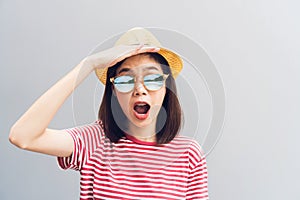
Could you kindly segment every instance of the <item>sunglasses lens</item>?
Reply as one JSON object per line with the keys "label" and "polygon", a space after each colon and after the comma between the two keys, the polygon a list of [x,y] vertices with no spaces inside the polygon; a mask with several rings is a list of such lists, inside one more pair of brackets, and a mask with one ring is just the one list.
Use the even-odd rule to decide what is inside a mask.
{"label": "sunglasses lens", "polygon": [[155,91],[160,89],[163,85],[164,83],[164,79],[163,75],[159,74],[150,74],[152,75],[148,75],[144,77],[144,84],[147,89],[151,91]]}
{"label": "sunglasses lens", "polygon": [[116,78],[115,77],[114,84],[114,85],[118,91],[126,93],[127,92],[131,91],[134,87],[134,78],[130,76],[121,76]]}

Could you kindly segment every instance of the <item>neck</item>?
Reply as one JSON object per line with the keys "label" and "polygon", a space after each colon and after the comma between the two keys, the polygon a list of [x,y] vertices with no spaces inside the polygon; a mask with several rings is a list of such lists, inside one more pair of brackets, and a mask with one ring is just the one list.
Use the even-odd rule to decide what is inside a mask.
{"label": "neck", "polygon": [[128,134],[140,140],[150,142],[155,142],[156,140],[156,129],[155,124],[157,123],[151,123],[150,125],[143,127],[139,127],[131,123],[130,122],[128,129]]}

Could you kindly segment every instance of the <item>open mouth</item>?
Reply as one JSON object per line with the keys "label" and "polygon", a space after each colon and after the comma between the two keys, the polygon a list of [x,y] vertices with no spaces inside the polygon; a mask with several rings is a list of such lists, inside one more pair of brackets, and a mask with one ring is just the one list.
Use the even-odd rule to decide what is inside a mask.
{"label": "open mouth", "polygon": [[134,109],[135,113],[134,111],[136,117],[141,120],[144,119],[146,119],[148,116],[148,112],[150,109],[150,105],[148,103],[144,102],[136,102],[134,105]]}

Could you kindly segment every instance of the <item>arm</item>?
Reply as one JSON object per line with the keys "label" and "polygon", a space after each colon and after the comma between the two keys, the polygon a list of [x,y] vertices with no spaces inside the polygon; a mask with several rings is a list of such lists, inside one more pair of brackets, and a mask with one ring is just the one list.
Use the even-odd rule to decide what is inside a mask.
{"label": "arm", "polygon": [[9,138],[10,142],[22,149],[38,152],[61,157],[67,157],[71,155],[74,147],[73,140],[71,136],[63,130],[56,130],[47,128],[53,118],[60,107],[80,83],[96,68],[103,68],[107,66],[111,66],[120,61],[130,56],[145,52],[157,52],[159,49],[151,47],[135,46],[117,46],[110,49],[92,55],[88,57],[81,62],[72,70],[55,84],[40,97],[33,104],[12,127],[10,133]]}
{"label": "arm", "polygon": [[204,152],[198,142],[194,141],[191,144],[189,151],[189,168],[190,170],[188,178],[187,191],[186,199],[198,199],[205,200],[209,199],[208,188],[208,175],[206,158]]}
{"label": "arm", "polygon": [[11,128],[9,139],[15,145],[23,149],[58,156],[68,156],[72,153],[73,145],[73,140],[67,133],[61,130],[55,130],[47,128],[49,124],[58,110],[72,92],[94,69],[86,62],[83,61],[61,79],[40,97]]}
{"label": "arm", "polygon": [[195,168],[191,170],[189,177],[188,184],[188,188],[187,195],[186,199],[198,199],[205,200],[209,199],[208,192],[208,175],[207,168],[206,159],[204,156],[199,163],[195,166]]}

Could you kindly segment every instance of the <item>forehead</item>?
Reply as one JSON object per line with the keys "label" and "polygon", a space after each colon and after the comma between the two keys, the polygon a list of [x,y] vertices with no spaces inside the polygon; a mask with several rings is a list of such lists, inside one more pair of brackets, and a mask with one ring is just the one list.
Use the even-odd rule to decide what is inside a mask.
{"label": "forehead", "polygon": [[124,71],[124,69],[132,71],[140,69],[146,69],[162,71],[160,64],[148,55],[140,54],[141,55],[137,55],[127,58],[121,65],[117,70],[117,73],[121,72],[119,71]]}

